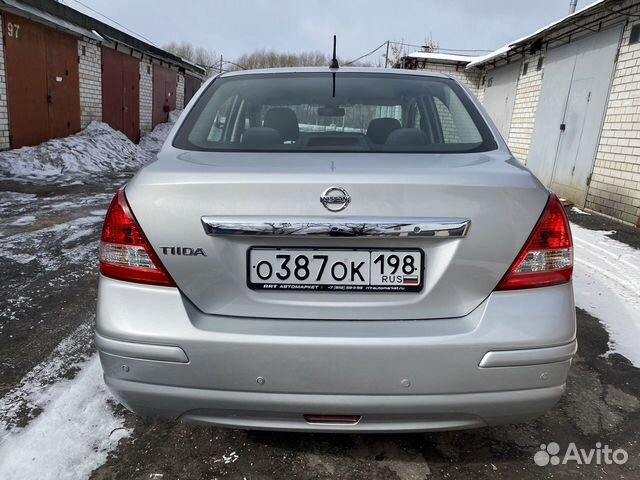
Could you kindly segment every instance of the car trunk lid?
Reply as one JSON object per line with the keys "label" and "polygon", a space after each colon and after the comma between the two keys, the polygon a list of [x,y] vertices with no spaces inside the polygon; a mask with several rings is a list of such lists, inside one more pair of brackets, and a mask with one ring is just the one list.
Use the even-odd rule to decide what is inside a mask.
{"label": "car trunk lid", "polygon": [[[548,193],[532,174],[504,152],[465,154],[264,153],[183,152],[170,147],[127,186],[126,193],[134,214],[159,257],[186,298],[204,313],[230,316],[309,319],[419,319],[457,317],[470,313],[493,291],[527,239],[546,204]],[[419,292],[377,291],[324,291],[254,290],[249,288],[247,271],[248,251],[255,248],[368,250],[413,249],[424,253],[424,284]],[[462,236],[450,234],[378,236],[346,235],[233,235],[212,233],[211,223],[223,219],[256,224],[311,222],[318,225],[387,223],[431,225],[469,221]],[[352,200],[343,211],[329,212],[319,198],[330,187],[342,187]]]}

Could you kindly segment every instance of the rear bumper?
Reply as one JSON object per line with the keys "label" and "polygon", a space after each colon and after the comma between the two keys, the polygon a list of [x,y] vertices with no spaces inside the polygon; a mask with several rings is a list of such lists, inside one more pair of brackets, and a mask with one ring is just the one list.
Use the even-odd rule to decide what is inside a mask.
{"label": "rear bumper", "polygon": [[[178,417],[186,421],[235,428],[299,431],[376,433],[381,432],[456,430],[527,421],[543,414],[553,406],[565,391],[564,385],[526,390],[443,395],[324,395],[239,392],[172,387],[128,381],[106,376],[107,385],[127,408],[141,415]],[[313,424],[306,422],[302,416],[309,413],[334,414],[340,415],[353,414],[362,416],[357,424]],[[102,361],[111,361],[101,354]]]}
{"label": "rear bumper", "polygon": [[[494,293],[472,313],[462,318],[412,321],[344,321],[249,319],[211,316],[200,313],[174,289],[137,285],[101,278],[96,339],[107,385],[126,407],[143,415],[159,415],[230,427],[322,431],[416,431],[457,429],[524,421],[544,413],[562,396],[568,371],[575,348],[575,314],[571,284],[525,291]],[[303,419],[304,414],[361,415],[359,423],[352,425],[310,424]]]}

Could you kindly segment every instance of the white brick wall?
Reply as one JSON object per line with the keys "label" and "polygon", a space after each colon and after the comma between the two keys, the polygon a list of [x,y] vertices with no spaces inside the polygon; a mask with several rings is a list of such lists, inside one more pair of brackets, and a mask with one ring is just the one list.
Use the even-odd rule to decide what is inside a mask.
{"label": "white brick wall", "polygon": [[140,130],[144,133],[152,131],[152,116],[153,94],[153,67],[150,60],[146,57],[140,61],[140,82],[139,86],[140,110]]}
{"label": "white brick wall", "polygon": [[465,70],[465,66],[461,64],[440,63],[427,60],[423,63],[419,62],[419,70],[423,70],[447,74],[461,81],[481,100],[483,95],[484,89],[480,88],[481,76],[481,71],[478,69]]}
{"label": "white brick wall", "polygon": [[184,107],[184,103],[185,83],[184,75],[180,73],[177,74],[176,98],[176,109],[181,111]]}
{"label": "white brick wall", "polygon": [[3,23],[0,15],[0,149],[6,149],[10,148],[9,135],[8,112],[6,75],[5,66],[4,45],[2,27]]}
{"label": "white brick wall", "polygon": [[544,68],[544,62],[541,69],[537,70],[538,61],[543,55],[542,51],[532,55],[526,54],[523,60],[523,65],[528,62],[528,70],[526,75],[522,75],[522,67],[517,81],[516,94],[510,128],[507,141],[509,147],[515,157],[524,163],[526,163],[531,142],[535,121],[539,97],[541,91],[542,79]]}
{"label": "white brick wall", "polygon": [[80,119],[81,123],[81,128],[85,128],[91,121],[102,121],[102,85],[101,62],[101,47],[93,40],[84,39],[78,41],[79,69],[79,90],[81,115]]}
{"label": "white brick wall", "polygon": [[[629,38],[632,26],[640,22],[637,16],[631,19],[624,31],[600,141],[596,156],[595,164],[588,193],[586,207],[636,225],[640,225],[640,43],[629,45]],[[640,15],[640,6],[636,6],[630,13]]]}

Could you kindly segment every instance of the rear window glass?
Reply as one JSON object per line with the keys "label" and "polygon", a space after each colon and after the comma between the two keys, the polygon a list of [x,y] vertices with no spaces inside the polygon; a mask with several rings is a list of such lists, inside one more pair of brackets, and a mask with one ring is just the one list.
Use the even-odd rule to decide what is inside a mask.
{"label": "rear window glass", "polygon": [[494,139],[476,108],[459,85],[450,79],[423,76],[339,72],[253,74],[217,78],[200,98],[183,123],[172,145],[187,150],[214,151],[233,151],[332,152],[339,151],[428,153],[445,152],[459,153],[485,151],[497,148]]}

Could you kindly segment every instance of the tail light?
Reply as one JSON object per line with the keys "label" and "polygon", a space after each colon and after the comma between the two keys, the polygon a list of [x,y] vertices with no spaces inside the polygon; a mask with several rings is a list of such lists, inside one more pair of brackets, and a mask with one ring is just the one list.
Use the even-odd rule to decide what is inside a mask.
{"label": "tail light", "polygon": [[537,224],[518,256],[498,285],[495,290],[509,290],[531,288],[555,285],[565,283],[571,279],[573,268],[573,246],[570,228],[567,216],[562,204],[556,195],[551,193],[544,211]]}
{"label": "tail light", "polygon": [[154,285],[175,287],[174,282],[153,250],[137,222],[129,206],[123,189],[120,189],[112,201],[107,213],[103,227],[100,249],[100,271],[103,276],[126,281]]}

